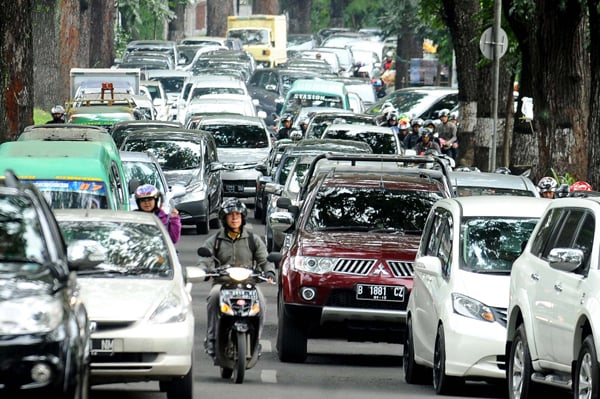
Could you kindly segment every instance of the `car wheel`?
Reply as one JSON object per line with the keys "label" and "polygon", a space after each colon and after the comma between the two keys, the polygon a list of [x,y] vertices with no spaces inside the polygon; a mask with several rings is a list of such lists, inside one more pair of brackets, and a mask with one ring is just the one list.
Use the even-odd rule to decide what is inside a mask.
{"label": "car wheel", "polygon": [[509,399],[527,399],[535,396],[536,385],[531,379],[533,369],[524,326],[520,324],[513,337],[508,362],[508,381]]}
{"label": "car wheel", "polygon": [[193,399],[193,367],[190,367],[190,369],[186,375],[181,377],[176,377],[171,381],[166,383],[166,393],[167,399]]}
{"label": "car wheel", "polygon": [[255,200],[254,214],[254,218],[257,220],[261,220],[262,222],[263,214],[263,209],[257,205],[260,203],[262,204],[262,202],[258,202],[261,200],[257,197]]}
{"label": "car wheel", "polygon": [[407,322],[407,329],[403,352],[403,372],[406,383],[411,384],[426,384],[431,377],[431,373],[428,373],[428,368],[417,364],[415,361],[414,347],[412,325],[412,321],[410,317]]}
{"label": "car wheel", "polygon": [[598,398],[600,378],[599,373],[600,372],[597,360],[597,355],[592,334],[588,335],[584,340],[578,356],[575,373],[573,379],[574,393],[574,397],[579,399],[594,398]]}
{"label": "car wheel", "polygon": [[282,300],[281,292],[278,296],[278,319],[277,346],[278,356],[281,362],[287,362],[300,363],[304,362],[307,356],[307,338],[305,332],[285,310]]}
{"label": "car wheel", "polygon": [[437,394],[444,395],[450,394],[456,390],[461,381],[459,378],[447,376],[445,368],[446,362],[445,343],[445,339],[443,326],[439,325],[434,351],[433,368],[433,386]]}
{"label": "car wheel", "polygon": [[210,229],[209,225],[210,217],[210,213],[207,206],[204,217],[205,215],[204,221],[202,221],[196,225],[196,229],[197,233],[202,235],[207,234],[209,233],[209,229]]}

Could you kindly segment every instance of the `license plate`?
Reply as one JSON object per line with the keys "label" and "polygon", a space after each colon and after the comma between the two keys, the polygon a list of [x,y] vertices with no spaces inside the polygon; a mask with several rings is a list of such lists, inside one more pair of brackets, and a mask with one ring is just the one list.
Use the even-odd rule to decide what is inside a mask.
{"label": "license plate", "polygon": [[244,190],[244,186],[242,185],[225,185],[225,191],[228,192],[243,192]]}
{"label": "license plate", "polygon": [[123,351],[122,339],[99,338],[97,339],[92,339],[92,344],[91,353],[92,355],[107,354],[111,354],[115,352]]}
{"label": "license plate", "polygon": [[356,287],[356,299],[359,300],[385,301],[400,302],[404,302],[405,287],[403,286],[377,285],[363,284],[358,284]]}

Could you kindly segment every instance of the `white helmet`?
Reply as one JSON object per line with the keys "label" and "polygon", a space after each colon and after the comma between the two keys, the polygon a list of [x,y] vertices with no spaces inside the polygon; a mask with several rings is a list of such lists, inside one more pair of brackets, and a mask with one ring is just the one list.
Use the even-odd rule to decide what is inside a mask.
{"label": "white helmet", "polygon": [[65,110],[63,106],[61,105],[56,105],[51,109],[51,113],[54,114],[64,114],[65,112]]}

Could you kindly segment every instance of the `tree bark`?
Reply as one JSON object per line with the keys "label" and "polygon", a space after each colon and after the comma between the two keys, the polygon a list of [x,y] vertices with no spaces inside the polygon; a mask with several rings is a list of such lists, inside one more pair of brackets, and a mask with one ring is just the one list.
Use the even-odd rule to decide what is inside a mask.
{"label": "tree bark", "polygon": [[331,0],[330,7],[330,22],[329,27],[345,27],[344,14],[345,7],[349,4],[349,0]]}
{"label": "tree bark", "polygon": [[457,79],[459,87],[459,93],[460,121],[458,134],[459,144],[459,158],[457,164],[473,166],[475,158],[475,146],[482,143],[475,143],[474,132],[477,126],[478,99],[480,95],[490,95],[478,92],[479,73],[477,67],[480,55],[478,41],[472,39],[480,36],[481,28],[477,16],[480,9],[478,0],[442,0],[443,8],[443,18],[451,33],[456,59]]}
{"label": "tree bark", "polygon": [[600,190],[600,13],[598,12],[599,0],[588,0],[589,26],[590,39],[589,40],[591,81],[590,85],[590,115],[588,125],[588,176],[587,180],[595,190]]}
{"label": "tree bark", "polygon": [[289,33],[298,34],[306,34],[311,32],[311,20],[312,0],[287,0],[287,13],[289,17],[288,21]]}
{"label": "tree bark", "polygon": [[32,11],[32,34],[34,65],[33,71],[34,91],[34,102],[35,106],[43,109],[49,111],[53,105],[64,103],[66,99],[62,97],[57,97],[59,70],[59,64],[60,56],[57,50],[59,47],[57,19],[59,9],[57,0],[35,0],[35,5]]}
{"label": "tree bark", "polygon": [[33,124],[33,102],[34,98],[33,77],[33,55],[32,48],[33,44],[31,32],[32,28],[32,20],[33,0],[12,0],[5,3],[0,18],[1,34],[2,39],[0,43],[1,52],[0,61],[0,70],[2,74],[0,81],[1,94],[0,99],[0,142],[12,140],[28,125]]}
{"label": "tree bark", "polygon": [[280,7],[279,0],[254,0],[252,6],[252,13],[255,14],[276,15],[280,14]]}
{"label": "tree bark", "polygon": [[167,39],[178,42],[185,37],[185,22],[186,4],[179,1],[175,3],[175,7],[173,11],[175,12],[175,18],[169,22],[168,27],[168,32]]}
{"label": "tree bark", "polygon": [[227,28],[227,16],[234,15],[233,1],[213,0],[207,0],[206,6],[207,8],[207,36],[225,36]]}
{"label": "tree bark", "polygon": [[90,23],[90,48],[94,50],[90,52],[90,59],[89,66],[96,68],[108,68],[113,64],[115,55],[114,42],[114,27],[116,9],[114,0],[91,0]]}

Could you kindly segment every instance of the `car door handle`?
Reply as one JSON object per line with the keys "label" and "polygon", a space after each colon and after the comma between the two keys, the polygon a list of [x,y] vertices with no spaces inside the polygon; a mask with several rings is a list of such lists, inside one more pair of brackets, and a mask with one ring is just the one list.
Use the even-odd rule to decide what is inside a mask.
{"label": "car door handle", "polygon": [[539,281],[539,275],[536,273],[532,273],[530,276],[532,280],[537,281]]}
{"label": "car door handle", "polygon": [[558,282],[554,284],[554,289],[559,292],[563,292],[562,283]]}

